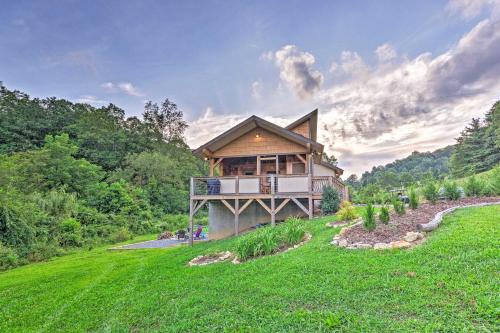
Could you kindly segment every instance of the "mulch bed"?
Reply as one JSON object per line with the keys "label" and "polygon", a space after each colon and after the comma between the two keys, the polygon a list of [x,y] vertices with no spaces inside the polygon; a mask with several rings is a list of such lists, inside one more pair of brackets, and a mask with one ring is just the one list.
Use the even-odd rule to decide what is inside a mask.
{"label": "mulch bed", "polygon": [[342,238],[347,240],[348,244],[357,243],[373,244],[378,243],[387,243],[400,240],[405,236],[407,232],[414,232],[418,231],[417,224],[425,224],[431,221],[437,213],[452,207],[469,205],[483,203],[496,202],[500,201],[500,197],[482,197],[478,198],[464,198],[456,201],[444,200],[438,201],[436,204],[422,203],[415,211],[407,207],[405,215],[401,216],[397,215],[394,211],[390,211],[390,220],[388,225],[383,224],[377,219],[377,226],[374,231],[369,232],[364,228],[362,224],[358,224],[347,230],[342,234]]}

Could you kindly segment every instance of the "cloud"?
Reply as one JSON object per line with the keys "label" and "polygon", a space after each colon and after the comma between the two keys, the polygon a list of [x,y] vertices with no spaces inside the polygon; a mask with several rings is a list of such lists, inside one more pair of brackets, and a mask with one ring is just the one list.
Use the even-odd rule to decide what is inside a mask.
{"label": "cloud", "polygon": [[146,96],[136,88],[132,83],[128,82],[116,83],[117,84],[110,82],[105,82],[100,85],[101,87],[102,88],[108,91],[114,92],[115,91],[120,91],[125,93],[131,96],[139,97]]}
{"label": "cloud", "polygon": [[252,97],[256,100],[261,100],[262,98],[262,85],[260,81],[253,81],[251,87],[251,93]]}
{"label": "cloud", "polygon": [[108,104],[108,101],[99,99],[98,97],[91,95],[84,95],[77,99],[77,102],[87,104],[100,106]]}
{"label": "cloud", "polygon": [[488,9],[492,11],[491,16],[496,18],[500,12],[500,0],[450,0],[448,3],[446,8],[450,14],[457,14],[461,15],[465,19],[470,19],[474,18],[478,16]]}
{"label": "cloud", "polygon": [[375,53],[380,63],[381,62],[385,62],[390,61],[397,57],[397,54],[393,46],[388,43],[379,46],[375,51]]}
{"label": "cloud", "polygon": [[315,62],[315,59],[313,55],[307,52],[302,52],[294,45],[286,45],[275,53],[275,61],[280,70],[280,79],[284,82],[292,89],[299,98],[303,99],[311,97],[320,90],[323,79],[323,75],[318,71],[313,69],[312,66]]}
{"label": "cloud", "polygon": [[268,51],[263,53],[262,53],[259,58],[260,60],[267,61],[272,61],[274,59],[274,55],[272,51]]}

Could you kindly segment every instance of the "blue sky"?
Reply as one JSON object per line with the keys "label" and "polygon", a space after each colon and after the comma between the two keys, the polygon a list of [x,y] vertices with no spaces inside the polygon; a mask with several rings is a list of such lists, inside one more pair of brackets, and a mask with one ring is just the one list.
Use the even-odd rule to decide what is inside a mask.
{"label": "blue sky", "polygon": [[[451,142],[457,132],[429,143],[425,135],[407,136],[421,127],[421,121],[433,121],[433,127],[446,111],[453,115],[454,130],[459,130],[470,117],[482,114],[499,94],[489,91],[474,95],[473,100],[448,101],[458,88],[438,85],[436,89],[444,93],[429,97],[422,90],[412,91],[414,86],[435,83],[434,77],[422,79],[416,74],[401,97],[408,102],[403,106],[387,96],[382,98],[377,91],[388,88],[379,80],[389,77],[393,79],[405,68],[411,73],[424,62],[428,73],[448,59],[446,55],[460,54],[459,41],[485,21],[490,25],[496,24],[497,0],[446,1],[134,1],[2,1],[0,18],[0,78],[8,88],[21,90],[38,97],[53,96],[99,105],[111,102],[125,109],[128,115],[140,115],[145,100],[160,101],[167,97],[177,102],[192,125],[187,134],[188,142],[193,146],[249,115],[256,114],[283,124],[319,106],[324,138],[329,151],[336,154],[348,171],[359,172],[417,149],[426,150]],[[458,87],[484,85],[484,78],[498,68],[494,57],[484,73],[473,79],[466,72],[459,78]],[[371,91],[378,107],[369,107],[358,101],[369,100]],[[383,123],[379,120],[395,114],[394,121]],[[413,110],[424,94],[424,101],[418,112]],[[403,146],[397,141],[406,136],[409,144]],[[467,106],[474,110],[463,115]],[[415,122],[416,114],[425,118]],[[441,73],[448,64],[435,70]],[[490,42],[497,41],[493,31]],[[381,108],[387,113],[379,117]],[[408,104],[413,105],[412,110],[406,110]],[[479,72],[473,65],[470,71]]]}

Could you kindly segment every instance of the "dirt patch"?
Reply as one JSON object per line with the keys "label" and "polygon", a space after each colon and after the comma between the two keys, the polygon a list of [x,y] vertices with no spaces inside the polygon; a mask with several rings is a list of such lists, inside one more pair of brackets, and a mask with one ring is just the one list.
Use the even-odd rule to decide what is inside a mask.
{"label": "dirt patch", "polygon": [[377,226],[374,231],[368,232],[361,223],[353,226],[344,231],[341,238],[347,240],[347,246],[358,243],[373,245],[377,243],[386,243],[395,242],[403,239],[410,232],[418,232],[418,224],[425,224],[431,221],[437,213],[456,206],[461,206],[500,201],[500,197],[489,197],[487,198],[465,198],[454,201],[446,200],[440,201],[435,204],[423,203],[415,210],[407,208],[405,215],[401,216],[392,211],[390,213],[390,222],[386,225],[379,222],[377,217]]}

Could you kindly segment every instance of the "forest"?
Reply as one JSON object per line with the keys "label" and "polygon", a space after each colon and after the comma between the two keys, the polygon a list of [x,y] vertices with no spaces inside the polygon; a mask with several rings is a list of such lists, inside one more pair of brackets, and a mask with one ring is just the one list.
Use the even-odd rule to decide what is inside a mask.
{"label": "forest", "polygon": [[2,86],[0,93],[0,269],[30,262],[41,261],[79,247],[92,248],[99,244],[117,242],[129,239],[134,235],[156,232],[166,228],[173,230],[187,224],[186,212],[188,208],[189,176],[204,175],[207,167],[204,162],[194,157],[183,136],[187,124],[176,104],[167,99],[160,104],[149,102],[145,104],[142,120],[136,117],[125,118],[125,111],[112,104],[100,108],[56,98],[37,99],[19,91],[12,91]]}

